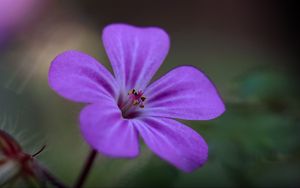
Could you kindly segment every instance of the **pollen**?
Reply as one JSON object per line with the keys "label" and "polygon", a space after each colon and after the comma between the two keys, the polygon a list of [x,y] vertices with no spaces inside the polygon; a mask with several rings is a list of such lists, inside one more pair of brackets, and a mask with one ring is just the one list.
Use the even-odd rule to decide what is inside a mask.
{"label": "pollen", "polygon": [[138,107],[142,108],[146,107],[144,105],[144,101],[145,103],[146,98],[143,94],[142,90],[138,90],[138,91],[135,89],[131,89],[128,93],[129,99],[134,106],[140,106]]}

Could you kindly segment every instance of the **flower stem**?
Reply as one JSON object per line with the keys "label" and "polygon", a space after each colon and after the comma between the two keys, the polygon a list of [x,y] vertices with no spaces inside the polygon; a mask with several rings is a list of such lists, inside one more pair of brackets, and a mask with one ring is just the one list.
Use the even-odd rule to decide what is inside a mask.
{"label": "flower stem", "polygon": [[90,152],[90,153],[81,172],[80,175],[77,180],[75,186],[74,184],[74,188],[81,188],[85,181],[91,169],[93,163],[96,157],[97,153],[97,151],[92,149]]}
{"label": "flower stem", "polygon": [[43,174],[52,185],[58,188],[67,188],[69,187],[65,185],[52,174],[45,168],[44,167],[40,167],[40,171],[41,170]]}

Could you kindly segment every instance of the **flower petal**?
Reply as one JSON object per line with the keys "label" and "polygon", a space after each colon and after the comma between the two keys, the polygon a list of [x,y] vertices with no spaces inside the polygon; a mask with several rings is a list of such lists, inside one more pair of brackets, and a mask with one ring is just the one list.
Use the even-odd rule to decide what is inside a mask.
{"label": "flower petal", "polygon": [[101,103],[93,104],[88,106],[83,109],[80,115],[80,121],[81,131],[86,142],[99,152],[112,157],[133,157],[137,156],[139,152],[138,135],[137,131],[130,120],[124,119],[122,118],[121,113],[115,102],[112,100],[103,99]]}
{"label": "flower petal", "polygon": [[169,48],[169,38],[166,32],[159,28],[152,27],[146,28],[142,28],[131,26],[124,24],[113,24],[106,27],[103,32],[103,43],[111,63],[116,78],[125,91],[126,93],[127,91],[134,88],[139,89],[144,89],[162,63],[168,52]]}
{"label": "flower petal", "polygon": [[72,50],[61,53],[52,62],[49,72],[49,84],[53,90],[62,96],[70,100],[77,102],[81,102],[90,103],[98,101],[102,97],[112,97],[116,98],[117,88],[115,80],[109,71],[103,66],[95,59],[81,52]]}
{"label": "flower petal", "polygon": [[144,94],[147,98],[144,111],[147,115],[154,116],[192,120],[207,120],[215,118],[222,114],[225,110],[225,107],[215,87],[205,75],[197,69],[191,66],[182,66],[174,69],[148,87]]}
{"label": "flower petal", "polygon": [[208,151],[208,147],[205,141],[200,135],[190,128],[174,120],[166,118],[161,118],[149,117],[135,120],[135,124],[140,134],[143,138],[145,142],[152,151],[165,160],[166,160],[178,168],[184,171],[189,172],[193,171],[199,167],[204,164],[207,159]]}

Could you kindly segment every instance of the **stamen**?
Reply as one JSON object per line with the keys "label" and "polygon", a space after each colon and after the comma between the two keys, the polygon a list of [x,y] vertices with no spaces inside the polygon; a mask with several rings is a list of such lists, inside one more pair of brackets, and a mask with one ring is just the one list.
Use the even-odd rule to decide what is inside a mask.
{"label": "stamen", "polygon": [[133,105],[138,105],[139,103],[139,101],[138,100],[134,100],[133,103]]}
{"label": "stamen", "polygon": [[135,106],[139,105],[139,107],[144,108],[144,104],[143,103],[146,99],[145,95],[144,97],[143,94],[143,93],[140,89],[137,93],[137,90],[133,89],[132,89],[128,92],[129,100],[131,100],[133,105]]}
{"label": "stamen", "polygon": [[147,97],[143,96],[143,92],[141,90],[131,89],[128,93],[128,98],[122,106],[120,107],[124,116],[129,116],[131,114],[136,112],[136,107],[143,108],[145,107],[144,103]]}

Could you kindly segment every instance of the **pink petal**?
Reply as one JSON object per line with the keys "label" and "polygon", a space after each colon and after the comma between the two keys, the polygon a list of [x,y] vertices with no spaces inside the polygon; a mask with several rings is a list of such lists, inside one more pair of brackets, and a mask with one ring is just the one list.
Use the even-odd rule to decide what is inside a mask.
{"label": "pink petal", "polygon": [[99,152],[112,157],[134,157],[138,155],[139,151],[138,134],[135,128],[130,120],[124,119],[122,118],[121,113],[117,105],[113,100],[103,99],[99,103],[90,105],[84,108],[81,113],[80,116],[81,131],[84,138],[88,144]]}
{"label": "pink petal", "polygon": [[49,72],[49,84],[53,90],[62,96],[70,100],[77,102],[83,102],[88,103],[97,102],[102,97],[111,97],[116,98],[117,94],[117,85],[113,77],[110,72],[95,59],[81,52],[71,50],[64,52],[57,56],[52,62]]}
{"label": "pink petal", "polygon": [[124,24],[113,24],[106,27],[103,32],[103,43],[113,68],[115,76],[126,93],[129,90],[134,88],[139,89],[144,89],[162,63],[168,52],[169,46],[169,36],[161,29],[152,27],[146,28],[142,28],[131,26]]}
{"label": "pink petal", "polygon": [[190,172],[198,168],[206,162],[208,154],[208,147],[206,143],[202,137],[197,133],[190,128],[174,120],[166,118],[152,118],[145,118],[134,120],[137,128],[140,134],[143,138],[145,142],[152,151],[163,159],[169,162],[178,168],[186,172]]}
{"label": "pink petal", "polygon": [[144,94],[147,98],[145,105],[145,114],[152,116],[156,116],[172,118],[177,118],[191,120],[207,120],[215,118],[221,115],[225,110],[224,105],[215,87],[209,79],[201,72],[197,69],[191,66],[182,66],[174,69],[148,87]]}

